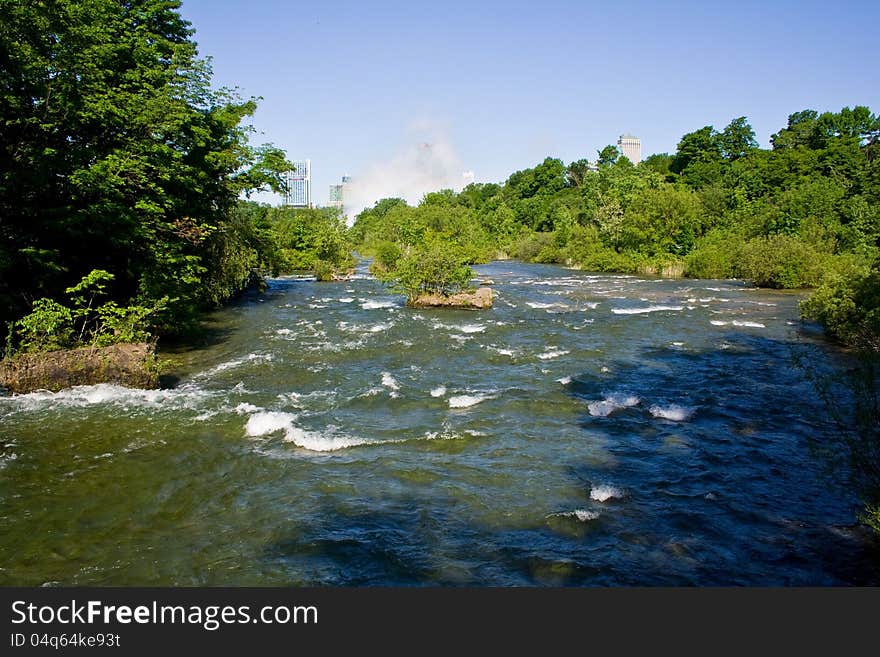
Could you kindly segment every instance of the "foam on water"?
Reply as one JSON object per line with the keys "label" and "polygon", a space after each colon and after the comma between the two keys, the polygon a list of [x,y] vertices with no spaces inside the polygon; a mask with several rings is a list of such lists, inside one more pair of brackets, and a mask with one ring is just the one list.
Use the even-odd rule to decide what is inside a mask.
{"label": "foam on water", "polygon": [[274,411],[263,411],[250,416],[245,426],[246,435],[253,437],[260,437],[281,431],[285,432],[283,441],[292,443],[307,450],[321,452],[333,451],[377,442],[354,437],[336,434],[331,431],[323,432],[307,431],[295,425],[296,415],[290,413]]}
{"label": "foam on water", "polygon": [[391,308],[397,305],[391,301],[387,301],[367,300],[361,303],[361,308],[367,310],[378,309]]}
{"label": "foam on water", "polygon": [[605,502],[611,499],[618,499],[624,497],[624,492],[620,489],[611,485],[603,484],[591,487],[590,496],[591,499],[599,502]]}
{"label": "foam on water", "polygon": [[750,321],[738,320],[727,321],[717,320],[710,320],[710,324],[716,326],[726,326],[731,324],[738,327],[759,328],[766,328],[766,326],[762,323]]}
{"label": "foam on water", "polygon": [[604,400],[595,401],[588,403],[588,410],[591,416],[596,417],[606,417],[616,410],[633,407],[639,404],[641,400],[637,396],[624,393],[615,393],[605,396]]}
{"label": "foam on water", "polygon": [[558,382],[563,385],[567,385],[571,383],[572,379],[572,377],[570,376],[566,376],[556,380]]}
{"label": "foam on water", "polygon": [[386,331],[392,327],[394,323],[379,323],[369,328],[369,333],[377,333]]}
{"label": "foam on water", "polygon": [[572,518],[580,522],[587,522],[599,518],[601,514],[596,511],[585,509],[574,509],[576,510],[548,514],[546,517],[549,518],[553,517]]}
{"label": "foam on water", "polygon": [[263,411],[251,415],[248,419],[245,428],[246,435],[252,437],[258,437],[270,434],[279,431],[286,431],[293,427],[293,423],[297,416],[291,413],[274,411]]}
{"label": "foam on water", "polygon": [[470,334],[473,333],[477,333],[485,331],[485,325],[479,324],[467,324],[459,327],[458,328],[461,332]]}
{"label": "foam on water", "polygon": [[468,408],[488,399],[492,399],[494,396],[487,394],[479,394],[475,395],[459,395],[450,397],[448,403],[450,408]]}
{"label": "foam on water", "polygon": [[381,377],[381,381],[382,385],[391,390],[395,392],[399,390],[399,384],[391,373],[387,372],[382,372]]}
{"label": "foam on water", "polygon": [[18,411],[32,411],[54,407],[70,408],[109,405],[120,407],[125,409],[142,407],[153,410],[169,409],[178,410],[182,409],[199,410],[205,401],[223,393],[214,393],[200,388],[192,384],[188,384],[172,389],[147,390],[102,383],[88,386],[77,386],[65,389],[58,392],[42,391],[5,397],[0,397],[0,407],[10,407]]}
{"label": "foam on water", "polygon": [[445,395],[447,391],[446,387],[441,385],[432,389],[429,394],[433,397],[441,397]]}
{"label": "foam on water", "polygon": [[625,315],[640,314],[664,311],[679,311],[683,310],[683,306],[657,305],[652,305],[644,308],[612,308],[611,311],[614,314]]}
{"label": "foam on water", "polygon": [[326,434],[318,432],[306,431],[293,425],[286,433],[284,438],[285,442],[291,442],[300,447],[311,451],[322,452],[330,452],[357,446],[372,444],[376,444],[381,441],[372,441],[365,439],[343,435],[338,435],[331,433]]}
{"label": "foam on water", "polygon": [[526,302],[526,305],[534,309],[544,309],[559,308],[563,308],[568,307],[563,304],[559,303],[528,302]]}
{"label": "foam on water", "polygon": [[665,407],[657,405],[652,405],[648,410],[654,417],[668,420],[678,422],[684,421],[690,417],[693,412],[693,409],[674,404]]}
{"label": "foam on water", "polygon": [[351,297],[344,297],[337,300],[341,303],[346,303],[344,304],[352,303],[355,299]]}
{"label": "foam on water", "polygon": [[544,360],[554,359],[559,357],[571,353],[567,350],[563,350],[553,347],[552,347],[547,351],[538,355],[537,358]]}
{"label": "foam on water", "polygon": [[249,363],[270,362],[274,360],[274,355],[270,353],[266,354],[250,353],[247,356],[233,359],[217,365],[201,373],[196,376],[203,377],[210,377],[225,371],[236,368]]}

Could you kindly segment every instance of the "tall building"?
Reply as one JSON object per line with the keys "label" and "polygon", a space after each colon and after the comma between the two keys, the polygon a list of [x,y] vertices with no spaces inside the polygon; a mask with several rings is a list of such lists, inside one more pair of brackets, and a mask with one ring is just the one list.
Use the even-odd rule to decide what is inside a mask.
{"label": "tall building", "polygon": [[310,160],[306,159],[293,162],[294,166],[294,170],[286,172],[286,176],[287,190],[284,203],[289,206],[296,207],[303,207],[307,208],[312,206],[311,189]]}
{"label": "tall building", "polygon": [[341,184],[333,184],[329,186],[329,195],[328,199],[330,207],[335,207],[341,210],[344,208],[345,199],[347,190],[349,189],[352,181],[352,177],[348,175],[344,175],[341,179]]}
{"label": "tall building", "polygon": [[617,146],[622,155],[628,158],[635,165],[639,164],[641,160],[641,144],[639,138],[629,134],[619,136]]}
{"label": "tall building", "polygon": [[462,186],[463,188],[475,182],[475,173],[471,170],[467,170],[462,173]]}
{"label": "tall building", "polygon": [[328,202],[330,206],[341,209],[344,204],[344,186],[341,184],[331,184],[329,187],[329,191]]}

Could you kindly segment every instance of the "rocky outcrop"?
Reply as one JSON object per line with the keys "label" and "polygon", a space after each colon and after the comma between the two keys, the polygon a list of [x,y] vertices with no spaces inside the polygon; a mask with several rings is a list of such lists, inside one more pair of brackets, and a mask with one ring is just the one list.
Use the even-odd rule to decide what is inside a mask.
{"label": "rocky outcrop", "polygon": [[479,309],[488,308],[492,306],[493,300],[493,294],[491,289],[487,287],[481,287],[475,290],[450,295],[432,294],[428,294],[422,295],[409,302],[410,306],[419,308],[430,307],[445,307]]}
{"label": "rocky outcrop", "polygon": [[23,354],[0,361],[0,387],[5,388],[8,392],[22,394],[39,390],[57,391],[71,386],[110,383],[139,388],[157,388],[159,383],[154,344],[144,343],[124,343],[103,347],[86,347],[68,350]]}

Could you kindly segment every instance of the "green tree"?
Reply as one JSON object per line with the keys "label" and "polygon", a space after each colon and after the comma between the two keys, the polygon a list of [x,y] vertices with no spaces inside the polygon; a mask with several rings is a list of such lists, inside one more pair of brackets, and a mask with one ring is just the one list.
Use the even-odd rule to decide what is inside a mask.
{"label": "green tree", "polygon": [[731,121],[718,136],[718,143],[723,157],[730,161],[742,158],[759,147],[753,129],[747,121],[746,117],[740,117]]}
{"label": "green tree", "polygon": [[670,170],[676,173],[682,173],[686,168],[695,163],[713,163],[719,161],[722,156],[721,145],[718,134],[712,126],[706,126],[698,130],[684,135],[678,143],[677,151],[670,165]]}
{"label": "green tree", "polygon": [[597,152],[598,154],[597,164],[601,167],[615,164],[621,155],[619,149],[613,145],[608,145]]}
{"label": "green tree", "polygon": [[176,0],[59,0],[29,3],[0,0],[0,51],[4,63],[0,70],[0,143],[4,144],[0,173],[0,211],[4,223],[0,238],[0,309],[5,318],[21,315],[34,294],[55,298],[95,267],[115,274],[114,299],[126,303],[135,297],[148,306],[166,296],[169,301],[159,321],[169,330],[193,321],[197,309],[212,302],[201,283],[222,264],[212,261],[212,237],[224,229],[239,195],[257,187],[280,187],[279,172],[287,166],[282,152],[270,146],[255,148],[248,145],[249,127],[242,123],[257,108],[255,99],[242,100],[229,91],[212,89],[210,65],[198,58],[190,26],[179,14]]}
{"label": "green tree", "polygon": [[450,245],[439,241],[421,245],[399,259],[394,268],[381,275],[382,280],[388,284],[393,291],[406,295],[408,303],[425,294],[451,295],[466,289],[474,273],[467,264],[466,256]]}

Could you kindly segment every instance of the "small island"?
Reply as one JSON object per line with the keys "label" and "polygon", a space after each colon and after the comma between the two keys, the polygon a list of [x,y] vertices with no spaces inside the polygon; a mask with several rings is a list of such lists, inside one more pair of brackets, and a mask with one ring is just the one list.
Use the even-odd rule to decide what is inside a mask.
{"label": "small island", "polygon": [[405,295],[407,305],[414,308],[443,307],[473,309],[483,309],[491,307],[493,302],[492,290],[487,287],[474,288],[469,285],[475,274],[468,264],[468,255],[441,240],[435,240],[403,252],[394,244],[376,250],[376,254],[371,271],[395,292]]}

